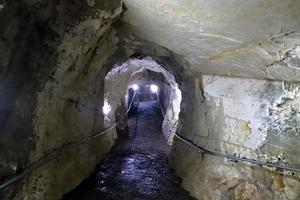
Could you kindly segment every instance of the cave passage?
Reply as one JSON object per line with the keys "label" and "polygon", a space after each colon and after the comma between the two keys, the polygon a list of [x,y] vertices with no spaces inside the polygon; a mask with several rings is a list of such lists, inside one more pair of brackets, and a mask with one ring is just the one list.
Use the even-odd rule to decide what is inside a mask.
{"label": "cave passage", "polygon": [[183,200],[188,199],[193,199],[188,192],[181,188],[179,179],[174,172],[169,169],[167,161],[170,147],[165,140],[161,130],[163,118],[160,108],[159,101],[144,101],[138,103],[136,107],[136,112],[128,119],[129,133],[127,138],[120,139],[93,174],[79,186],[71,192],[63,197],[64,200],[92,200],[96,199],[119,200],[123,199],[130,200],[155,199],[166,200],[179,199]]}

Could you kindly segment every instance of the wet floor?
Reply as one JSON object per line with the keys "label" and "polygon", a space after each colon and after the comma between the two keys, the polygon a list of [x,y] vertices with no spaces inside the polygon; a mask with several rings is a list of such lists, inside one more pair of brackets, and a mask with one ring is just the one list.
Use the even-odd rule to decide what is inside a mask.
{"label": "wet floor", "polygon": [[160,112],[158,101],[140,102],[137,108],[137,113],[130,117],[129,122],[129,137],[118,142],[92,175],[73,191],[64,196],[63,200],[176,200],[193,200],[185,190],[181,188],[180,181],[168,167],[167,160],[170,147],[167,144],[162,133],[161,128],[163,118]]}

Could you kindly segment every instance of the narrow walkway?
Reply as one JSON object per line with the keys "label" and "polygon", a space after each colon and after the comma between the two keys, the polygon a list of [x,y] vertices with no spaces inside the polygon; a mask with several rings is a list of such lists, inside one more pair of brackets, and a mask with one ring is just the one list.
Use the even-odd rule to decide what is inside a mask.
{"label": "narrow walkway", "polygon": [[180,187],[180,181],[168,167],[167,162],[169,147],[165,141],[161,129],[162,122],[163,118],[160,112],[158,101],[138,103],[137,113],[129,119],[129,138],[118,142],[104,160],[96,171],[89,179],[84,181],[80,186],[68,194],[64,196],[63,200],[153,200],[193,200],[185,190]]}

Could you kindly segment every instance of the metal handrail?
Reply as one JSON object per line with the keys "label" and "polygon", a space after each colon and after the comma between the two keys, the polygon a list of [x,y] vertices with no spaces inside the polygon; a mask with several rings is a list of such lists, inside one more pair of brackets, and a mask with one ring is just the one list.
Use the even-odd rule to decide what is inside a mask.
{"label": "metal handrail", "polygon": [[229,154],[212,151],[205,148],[197,145],[177,133],[173,134],[179,139],[190,147],[194,149],[203,155],[204,154],[230,159],[231,159],[234,161],[241,161],[250,163],[255,164],[271,167],[273,167],[284,170],[293,172],[297,172],[300,173],[300,169],[287,166],[285,163],[281,162],[279,163],[281,164],[275,164],[268,162],[260,161],[255,159],[251,159],[244,157],[239,157],[232,155]]}
{"label": "metal handrail", "polygon": [[94,133],[89,136],[85,136],[74,142],[69,143],[59,148],[54,150],[46,156],[36,161],[31,164],[22,172],[14,176],[9,178],[1,183],[0,184],[0,190],[19,180],[31,172],[43,166],[59,157],[68,151],[74,149],[90,140],[101,136],[109,132],[114,129],[117,125],[121,123],[121,122],[128,114],[133,104],[133,102],[136,96],[136,93],[134,93],[133,97],[126,112],[121,116],[120,120],[113,125],[107,129],[98,133],[98,132]]}
{"label": "metal handrail", "polygon": [[[13,177],[7,179],[9,180],[3,181],[0,185],[0,190],[15,182],[19,180],[31,172],[41,167],[54,160],[62,155],[67,151],[74,149],[90,140],[103,135],[109,132],[117,126],[124,118],[129,112],[132,106],[137,93],[135,92],[133,97],[126,112],[121,116],[120,120],[113,125],[109,128],[99,133],[95,133],[89,136],[81,138],[79,140],[65,145],[60,148],[53,151],[49,154],[43,158],[39,160],[34,162],[26,169],[22,172]],[[286,164],[282,162],[279,164],[275,164],[268,162],[260,161],[255,159],[251,159],[243,157],[239,157],[229,154],[212,151],[200,146],[195,144],[191,141],[185,138],[177,133],[173,133],[176,137],[187,145],[203,155],[207,154],[212,156],[224,158],[231,159],[235,161],[241,161],[259,165],[263,166],[274,167],[278,169],[294,172],[300,173],[300,169],[287,166]],[[158,98],[162,114],[165,116],[161,103]]]}
{"label": "metal handrail", "polygon": [[[230,159],[234,161],[241,161],[259,165],[263,166],[274,167],[278,169],[284,170],[292,172],[296,172],[300,173],[300,169],[287,166],[285,163],[281,162],[279,163],[281,164],[275,164],[268,162],[261,161],[244,157],[239,157],[232,155],[229,154],[212,151],[200,146],[195,144],[191,141],[185,138],[176,132],[173,134],[180,140],[190,147],[194,149],[203,155],[205,154],[217,157],[220,157]],[[164,117],[165,115],[165,114],[162,108],[162,105],[160,101],[159,102],[160,108],[163,115]]]}

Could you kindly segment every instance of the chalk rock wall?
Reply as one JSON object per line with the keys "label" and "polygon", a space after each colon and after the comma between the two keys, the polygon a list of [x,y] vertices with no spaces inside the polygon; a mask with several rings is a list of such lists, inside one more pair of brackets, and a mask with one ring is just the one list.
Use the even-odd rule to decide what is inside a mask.
{"label": "chalk rock wall", "polygon": [[[94,131],[103,130],[103,118],[101,110],[103,104],[104,78],[103,66],[108,57],[112,55],[116,49],[117,41],[111,24],[118,19],[122,11],[121,1],[69,1],[31,1],[9,2],[0,11],[2,28],[1,37],[0,99],[1,103],[0,110],[0,155],[0,176],[2,180],[24,170],[27,166],[60,147],[89,135]],[[60,199],[64,193],[68,192],[89,175],[114,143],[114,134],[99,138],[72,151],[68,151],[62,156],[30,174],[16,184],[1,191],[0,199]]]}
{"label": "chalk rock wall", "polygon": [[[252,79],[235,78],[207,75],[203,75],[202,79],[196,79],[186,86],[190,88],[183,96],[183,105],[181,117],[183,122],[180,126],[180,133],[195,143],[208,149],[242,157],[246,157],[283,165],[287,165],[300,168],[300,163],[298,147],[299,143],[299,90],[300,84],[296,82],[272,81]],[[300,186],[299,175],[286,172],[282,173],[271,168],[266,168],[241,162],[237,163],[231,160],[213,157],[207,155],[203,156],[176,139],[171,158],[172,165],[183,179],[183,186],[199,199],[300,199]],[[186,106],[190,104],[192,108]],[[195,111],[191,112],[193,107]]]}
{"label": "chalk rock wall", "polygon": [[292,55],[297,49],[299,45],[300,16],[299,14],[300,2],[293,0],[282,1],[280,0],[254,0],[241,3],[239,0],[229,0],[225,6],[222,0],[209,1],[199,0],[187,0],[183,1],[179,0],[168,1],[164,0],[148,0],[144,1],[136,0],[124,0],[127,10],[124,15],[124,21],[128,24],[128,28],[133,30],[137,35],[150,41],[159,44],[184,57],[189,63],[189,70],[196,73],[213,74],[218,75],[270,79],[296,81],[300,79],[299,63],[290,60],[290,57],[295,60]]}

